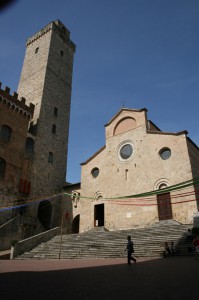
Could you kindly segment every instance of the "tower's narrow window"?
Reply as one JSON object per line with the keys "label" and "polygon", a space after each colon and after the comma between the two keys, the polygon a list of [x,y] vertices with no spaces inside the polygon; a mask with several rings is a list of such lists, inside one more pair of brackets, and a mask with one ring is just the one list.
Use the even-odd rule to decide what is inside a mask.
{"label": "tower's narrow window", "polygon": [[53,153],[51,152],[49,152],[48,161],[49,163],[53,163]]}
{"label": "tower's narrow window", "polygon": [[128,181],[128,169],[126,169],[125,172],[125,180]]}
{"label": "tower's narrow window", "polygon": [[54,123],[52,126],[52,133],[54,133],[55,135],[56,131],[56,125]]}
{"label": "tower's narrow window", "polygon": [[9,126],[5,125],[2,125],[0,135],[1,140],[3,140],[5,142],[9,142],[11,138],[12,130]]}
{"label": "tower's narrow window", "polygon": [[56,107],[54,107],[54,116],[57,117],[58,115],[58,108]]}
{"label": "tower's narrow window", "polygon": [[60,52],[61,57],[62,56],[64,55],[64,51],[62,49]]}
{"label": "tower's narrow window", "polygon": [[0,157],[0,179],[4,177],[5,171],[6,163],[4,159]]}
{"label": "tower's narrow window", "polygon": [[28,137],[26,140],[26,153],[31,154],[35,153],[34,152],[34,140],[33,139]]}
{"label": "tower's narrow window", "polygon": [[35,50],[35,54],[38,53],[39,49],[39,48],[38,46]]}

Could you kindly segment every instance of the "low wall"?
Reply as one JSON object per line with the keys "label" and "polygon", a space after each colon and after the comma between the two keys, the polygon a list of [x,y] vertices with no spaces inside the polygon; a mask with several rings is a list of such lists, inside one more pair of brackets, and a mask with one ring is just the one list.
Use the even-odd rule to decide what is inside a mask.
{"label": "low wall", "polygon": [[18,242],[14,245],[13,253],[10,258],[13,259],[19,255],[31,250],[38,245],[43,242],[46,242],[56,235],[60,233],[60,227],[57,227],[50,230],[43,232],[39,234]]}
{"label": "low wall", "polygon": [[[21,238],[21,227],[20,225],[21,221],[20,216],[16,216],[15,218],[12,218],[0,226],[0,251],[10,250],[12,241],[15,240],[20,240]],[[0,217],[1,219],[1,215],[0,213]]]}

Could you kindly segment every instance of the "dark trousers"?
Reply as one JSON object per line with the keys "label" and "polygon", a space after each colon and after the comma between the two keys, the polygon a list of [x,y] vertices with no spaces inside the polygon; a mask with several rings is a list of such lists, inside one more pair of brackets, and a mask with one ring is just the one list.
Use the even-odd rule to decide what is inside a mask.
{"label": "dark trousers", "polygon": [[136,262],[136,259],[133,257],[131,252],[128,252],[128,254],[127,258],[128,264],[131,264],[131,260],[135,262]]}

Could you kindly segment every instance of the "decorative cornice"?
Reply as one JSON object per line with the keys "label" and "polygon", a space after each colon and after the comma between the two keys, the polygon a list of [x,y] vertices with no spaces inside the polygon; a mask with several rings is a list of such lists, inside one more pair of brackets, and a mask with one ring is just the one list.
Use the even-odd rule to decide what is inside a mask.
{"label": "decorative cornice", "polygon": [[51,30],[53,29],[51,28],[46,28],[45,26],[45,28],[41,30],[37,33],[32,36],[33,37],[28,38],[27,42],[26,43],[26,47],[28,46],[40,38]]}
{"label": "decorative cornice", "polygon": [[61,21],[57,20],[50,23],[43,28],[38,32],[34,34],[34,35],[27,39],[26,46],[26,47],[33,43],[52,30],[56,32],[63,41],[75,52],[76,48],[76,46],[70,39],[70,31],[63,25]]}
{"label": "decorative cornice", "polygon": [[170,132],[157,131],[147,130],[145,131],[149,134],[153,134],[166,135],[173,135],[177,136],[185,134],[186,136],[188,133],[188,131],[186,130],[174,133]]}
{"label": "decorative cornice", "polygon": [[134,112],[140,112],[144,111],[146,113],[148,110],[145,108],[140,109],[136,109],[122,108],[108,123],[104,125],[106,127],[110,125],[121,113],[125,111]]}

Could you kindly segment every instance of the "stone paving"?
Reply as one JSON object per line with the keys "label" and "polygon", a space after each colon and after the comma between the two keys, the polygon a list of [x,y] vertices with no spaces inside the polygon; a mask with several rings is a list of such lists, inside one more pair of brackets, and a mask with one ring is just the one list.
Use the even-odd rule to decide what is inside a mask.
{"label": "stone paving", "polygon": [[65,299],[84,300],[88,299],[103,300],[114,299],[112,300],[134,299],[138,300],[147,299],[176,300],[180,299],[196,300],[199,296],[199,283],[198,278],[199,258],[194,255],[189,257],[171,257],[163,259],[138,259],[136,264],[128,266],[125,259],[119,259],[65,260],[25,260],[21,261],[17,260],[0,260],[0,289],[1,299],[26,299],[30,300]]}

